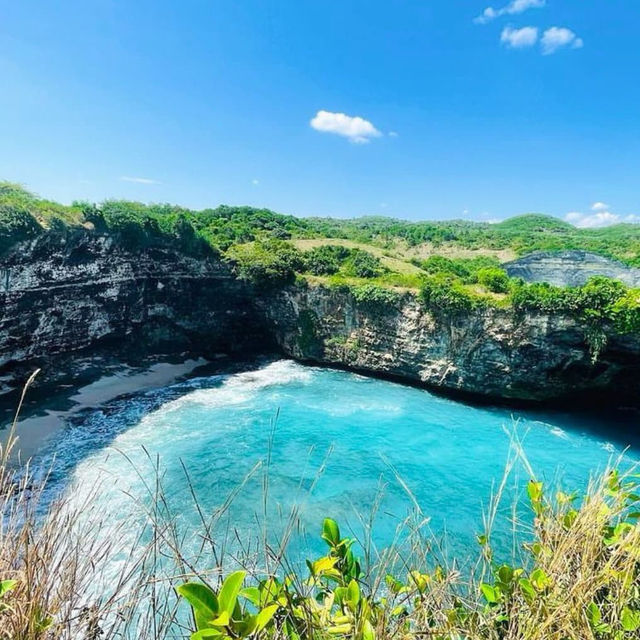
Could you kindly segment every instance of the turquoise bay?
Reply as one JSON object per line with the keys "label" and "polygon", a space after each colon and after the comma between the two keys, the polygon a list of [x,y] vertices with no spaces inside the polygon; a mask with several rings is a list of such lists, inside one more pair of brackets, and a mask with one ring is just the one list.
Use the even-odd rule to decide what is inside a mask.
{"label": "turquoise bay", "polygon": [[[380,545],[391,543],[397,525],[410,513],[420,509],[436,537],[446,534],[450,550],[469,554],[482,527],[482,515],[502,475],[515,437],[521,441],[538,479],[573,490],[584,488],[590,476],[622,453],[625,438],[609,439],[584,417],[555,412],[537,413],[471,405],[436,396],[427,391],[341,371],[313,368],[282,359],[245,373],[207,377],[125,398],[108,409],[92,411],[66,430],[52,448],[57,460],[54,485],[81,501],[98,479],[107,479],[96,498],[107,522],[114,524],[135,510],[134,501],[149,502],[148,484],[153,484],[153,467],[158,460],[171,509],[186,536],[199,529],[199,520],[186,479],[185,468],[205,514],[212,514],[237,490],[220,527],[235,532],[236,541],[256,538],[265,522],[275,538],[283,529],[293,508],[300,519],[293,536],[293,547],[312,545],[323,518],[331,515],[359,535],[376,501],[375,542]],[[513,502],[521,497],[528,474],[519,462],[508,480],[497,526],[499,544],[508,549],[510,538],[509,518]],[[626,457],[633,460],[633,448]]]}

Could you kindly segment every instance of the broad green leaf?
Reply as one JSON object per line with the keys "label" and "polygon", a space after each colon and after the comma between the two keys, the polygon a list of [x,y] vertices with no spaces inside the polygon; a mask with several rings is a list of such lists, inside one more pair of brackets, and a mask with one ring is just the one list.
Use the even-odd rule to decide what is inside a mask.
{"label": "broad green leaf", "polygon": [[360,599],[360,590],[358,585],[355,580],[351,580],[347,588],[347,599],[349,604],[353,611],[355,611],[357,607],[358,603]]}
{"label": "broad green leaf", "polygon": [[234,610],[238,596],[246,575],[246,571],[238,571],[229,575],[224,581],[218,595],[219,611],[226,611],[231,616]]}
{"label": "broad green leaf", "polygon": [[587,607],[587,616],[590,622],[594,627],[598,625],[601,621],[601,614],[600,610],[595,602],[591,602]]}
{"label": "broad green leaf", "polygon": [[202,630],[210,627],[210,621],[218,615],[219,606],[215,593],[207,586],[201,583],[186,583],[176,588],[177,593],[181,596],[185,598],[192,608],[197,629]]}
{"label": "broad green leaf", "polygon": [[215,627],[224,627],[229,626],[230,622],[231,622],[231,618],[230,614],[226,611],[222,611],[218,617],[214,619],[210,622],[210,626]]}
{"label": "broad green leaf", "polygon": [[219,639],[228,637],[224,633],[217,629],[208,628],[204,628],[195,632],[191,634],[190,639],[191,640]]}
{"label": "broad green leaf", "polygon": [[0,598],[6,593],[11,590],[15,588],[19,581],[9,579],[7,580],[0,581]]}
{"label": "broad green leaf", "polygon": [[239,594],[241,596],[248,600],[257,607],[261,606],[260,605],[260,599],[261,591],[256,587],[248,587],[241,590]]}
{"label": "broad green leaf", "polygon": [[513,569],[508,565],[501,565],[497,571],[497,576],[500,581],[501,582],[506,585],[509,585],[513,579],[514,575]]}
{"label": "broad green leaf", "polygon": [[523,578],[519,580],[519,584],[522,592],[527,600],[531,603],[537,597],[537,593],[529,579]]}
{"label": "broad green leaf", "polygon": [[331,546],[337,546],[340,542],[340,533],[338,524],[332,519],[326,518],[323,523],[323,529],[321,537]]}
{"label": "broad green leaf", "polygon": [[640,627],[640,611],[635,611],[627,607],[625,607],[622,612],[621,617],[621,624],[623,629],[630,632],[638,630]]}
{"label": "broad green leaf", "polygon": [[489,604],[494,604],[498,603],[499,599],[499,593],[498,589],[486,583],[482,583],[480,588],[481,592],[485,599]]}
{"label": "broad green leaf", "polygon": [[256,619],[256,625],[255,630],[259,632],[265,628],[269,623],[279,608],[279,605],[275,604],[264,608],[257,614]]}
{"label": "broad green leaf", "polygon": [[373,626],[369,620],[365,620],[362,626],[362,640],[375,640],[375,632]]}

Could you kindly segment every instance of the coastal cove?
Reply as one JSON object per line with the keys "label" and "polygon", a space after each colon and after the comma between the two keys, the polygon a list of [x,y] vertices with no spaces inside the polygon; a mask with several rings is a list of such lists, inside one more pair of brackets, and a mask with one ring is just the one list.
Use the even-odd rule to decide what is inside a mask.
{"label": "coastal cove", "polygon": [[[240,539],[250,541],[263,524],[277,540],[291,517],[295,519],[292,554],[303,553],[327,512],[363,536],[362,519],[375,509],[375,544],[391,544],[397,525],[418,507],[436,536],[446,538],[451,551],[464,558],[475,546],[475,535],[482,530],[482,516],[503,473],[513,441],[519,439],[539,478],[552,486],[583,490],[590,476],[618,459],[626,449],[625,466],[637,458],[640,444],[631,427],[638,420],[635,412],[601,415],[575,412],[518,410],[468,404],[433,395],[428,391],[341,371],[302,365],[289,360],[264,361],[246,365],[249,370],[214,374],[204,368],[174,384],[143,389],[72,415],[63,429],[50,437],[36,459],[43,469],[55,458],[48,489],[52,494],[69,492],[80,504],[99,485],[98,509],[107,515],[104,536],[132,511],[136,503],[148,499],[142,478],[151,479],[158,463],[173,508],[189,539],[199,528],[185,471],[206,513],[214,513],[237,491],[220,522],[220,536],[229,535],[228,524]],[[496,526],[497,547],[508,551],[512,537],[509,513],[515,502],[519,502],[528,476],[524,466],[517,464],[509,479]],[[264,480],[269,477],[268,508],[264,511]],[[454,518],[447,505],[457,504]]]}

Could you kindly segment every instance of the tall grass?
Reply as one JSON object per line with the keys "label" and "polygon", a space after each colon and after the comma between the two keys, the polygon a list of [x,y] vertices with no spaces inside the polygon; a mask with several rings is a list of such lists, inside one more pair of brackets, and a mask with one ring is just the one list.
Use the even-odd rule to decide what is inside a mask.
{"label": "tall grass", "polygon": [[113,523],[96,506],[99,484],[81,498],[66,495],[51,501],[45,491],[48,478],[32,471],[28,463],[18,465],[15,422],[0,455],[0,640],[86,639],[251,638],[341,638],[352,640],[403,638],[446,640],[623,640],[640,637],[640,501],[636,471],[618,472],[614,467],[590,482],[583,497],[561,493],[554,495],[532,475],[527,487],[532,520],[513,522],[524,540],[509,565],[495,562],[492,535],[503,490],[516,458],[527,464],[518,442],[485,518],[485,530],[479,535],[475,561],[462,567],[429,529],[428,518],[415,502],[415,509],[398,527],[394,541],[378,549],[373,533],[376,509],[361,515],[359,539],[344,534],[330,518],[318,524],[327,553],[302,565],[289,555],[289,542],[301,532],[298,509],[281,515],[280,537],[275,541],[268,531],[269,459],[250,473],[263,473],[263,505],[257,505],[256,535],[251,539],[237,535],[228,511],[242,483],[214,513],[205,513],[185,467],[185,475],[200,522],[197,549],[188,544],[168,501],[171,489],[164,486],[161,461],[149,454],[149,470],[131,469],[144,480],[147,498],[132,503],[132,516]]}

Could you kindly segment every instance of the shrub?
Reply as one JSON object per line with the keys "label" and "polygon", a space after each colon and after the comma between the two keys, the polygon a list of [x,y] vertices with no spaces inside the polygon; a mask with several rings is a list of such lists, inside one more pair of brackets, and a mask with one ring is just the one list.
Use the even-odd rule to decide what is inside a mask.
{"label": "shrub", "polygon": [[264,286],[280,285],[290,283],[295,280],[295,272],[303,269],[303,260],[299,251],[289,243],[275,239],[264,240],[249,244],[232,247],[226,254],[235,264],[236,272],[240,278],[250,281],[257,285]]}
{"label": "shrub", "polygon": [[361,304],[385,307],[391,307],[397,304],[400,300],[400,294],[390,289],[372,284],[367,284],[358,286],[352,288],[352,293],[356,301]]}
{"label": "shrub", "polygon": [[15,206],[0,204],[0,252],[4,252],[14,244],[35,237],[44,231],[42,227],[27,208],[22,206]]}
{"label": "shrub", "polygon": [[506,272],[498,268],[492,268],[483,268],[478,270],[477,275],[478,282],[489,290],[495,293],[506,293],[509,289],[510,279]]}
{"label": "shrub", "polygon": [[349,257],[351,252],[348,248],[337,245],[322,245],[304,253],[304,262],[306,270],[314,275],[320,276],[329,275],[333,275],[339,271],[343,262]]}
{"label": "shrub", "polygon": [[470,311],[480,302],[477,298],[473,297],[467,292],[459,281],[442,277],[432,276],[425,281],[421,290],[419,297],[423,305],[430,310],[435,311],[443,311],[449,313],[458,313]]}
{"label": "shrub", "polygon": [[385,271],[379,259],[366,251],[358,249],[352,249],[349,257],[344,264],[344,271],[346,275],[354,277],[365,278],[374,278],[380,275]]}
{"label": "shrub", "polygon": [[622,333],[631,333],[640,332],[640,290],[636,289],[632,289],[614,303],[612,307],[612,312],[615,328]]}

